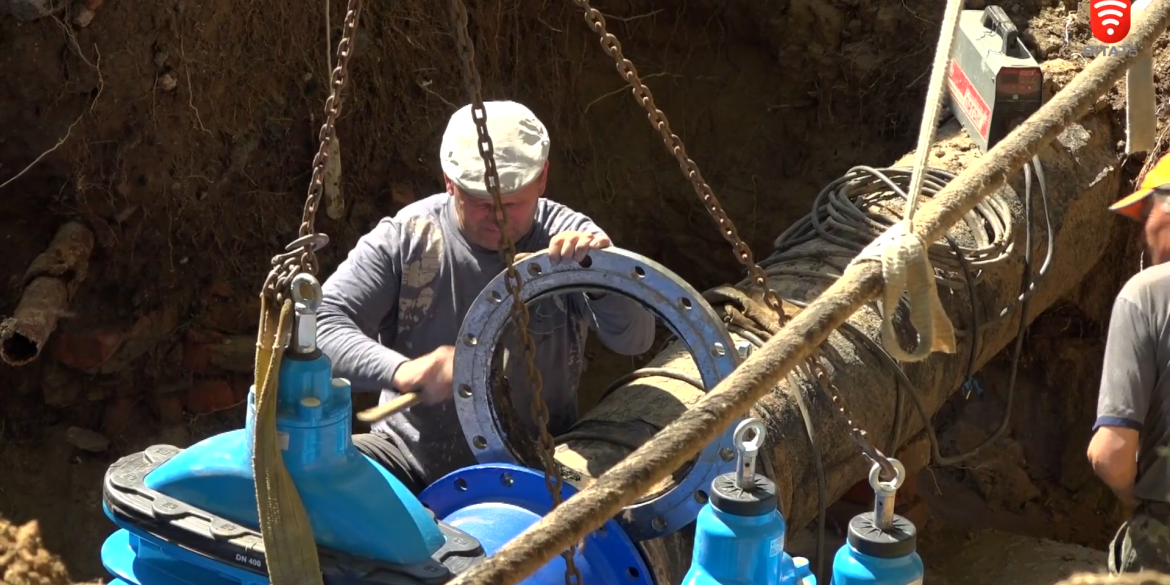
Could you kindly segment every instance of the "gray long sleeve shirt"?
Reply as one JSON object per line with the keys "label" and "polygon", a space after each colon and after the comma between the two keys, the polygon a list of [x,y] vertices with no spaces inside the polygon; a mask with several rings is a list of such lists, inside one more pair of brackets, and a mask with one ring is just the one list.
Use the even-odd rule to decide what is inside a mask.
{"label": "gray long sleeve shirt", "polygon": [[[452,198],[443,192],[411,204],[361,238],[348,257],[324,283],[324,298],[319,310],[319,346],[333,362],[334,376],[348,378],[356,391],[381,391],[380,404],[399,396],[393,387],[393,377],[400,364],[445,345],[454,345],[463,319],[478,294],[505,268],[499,254],[468,242],[459,230]],[[591,327],[607,347],[626,356],[648,352],[654,338],[655,317],[635,301],[612,293],[595,300],[577,292],[545,298],[529,304],[529,329],[537,348],[536,364],[543,378],[543,395],[550,414],[549,429],[554,435],[565,432],[577,419],[577,386],[584,367],[584,342]],[[418,406],[374,426],[397,444],[416,474],[429,485],[447,473],[477,462],[465,442],[453,402]],[[534,228],[514,245],[518,253],[544,251],[555,234],[570,231],[604,234],[588,217],[543,197],[538,203]],[[539,430],[530,416],[531,392],[525,381],[523,359],[513,359],[507,367],[513,403],[523,423],[535,433]],[[523,355],[513,336],[505,334],[503,343],[512,355]]]}

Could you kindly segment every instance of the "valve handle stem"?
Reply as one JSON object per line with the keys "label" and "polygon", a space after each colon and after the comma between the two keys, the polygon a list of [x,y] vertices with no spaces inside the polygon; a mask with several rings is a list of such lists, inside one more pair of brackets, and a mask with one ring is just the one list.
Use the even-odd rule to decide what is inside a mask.
{"label": "valve handle stem", "polygon": [[748,490],[755,487],[756,462],[759,450],[763,444],[766,433],[766,427],[760,419],[753,417],[742,421],[737,427],[732,438],[738,453],[738,461],[736,477],[736,486],[741,489]]}
{"label": "valve handle stem", "polygon": [[895,475],[891,480],[885,481],[881,480],[882,465],[874,463],[869,474],[869,482],[875,493],[875,502],[874,507],[875,523],[880,530],[888,530],[893,527],[894,513],[897,491],[905,481],[906,473],[904,465],[898,460],[894,458],[888,458],[889,463],[894,467]]}

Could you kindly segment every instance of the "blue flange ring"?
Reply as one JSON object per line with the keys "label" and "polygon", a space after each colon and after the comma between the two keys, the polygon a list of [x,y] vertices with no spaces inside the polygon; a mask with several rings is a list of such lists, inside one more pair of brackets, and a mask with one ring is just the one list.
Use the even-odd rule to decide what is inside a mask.
{"label": "blue flange ring", "polygon": [[[425,489],[419,498],[439,519],[475,537],[489,556],[552,510],[552,499],[542,473],[515,465],[498,463],[467,467],[450,473]],[[654,575],[634,542],[614,520],[608,520],[604,526],[588,535],[574,557],[583,584],[628,585],[654,585]],[[565,581],[565,561],[558,556],[520,583],[524,585],[563,585]],[[562,487],[562,498],[567,499],[577,492],[569,483]]]}
{"label": "blue flange ring", "polygon": [[[520,297],[526,304],[547,295],[601,290],[635,299],[661,319],[689,349],[707,392],[733,372],[741,360],[723,323],[699,292],[664,266],[633,252],[612,247],[591,252],[586,261],[552,264],[546,251],[534,254],[516,264],[522,276]],[[510,320],[512,301],[505,285],[505,273],[501,273],[481,292],[463,320],[456,346],[453,366],[457,413],[467,442],[479,463],[522,463],[501,429],[490,390],[491,366],[497,344]],[[720,456],[734,453],[733,424],[716,440],[706,446],[685,476],[666,492],[633,504],[617,517],[631,538],[637,541],[665,536],[695,520],[712,481],[722,473],[734,470],[734,457]]]}

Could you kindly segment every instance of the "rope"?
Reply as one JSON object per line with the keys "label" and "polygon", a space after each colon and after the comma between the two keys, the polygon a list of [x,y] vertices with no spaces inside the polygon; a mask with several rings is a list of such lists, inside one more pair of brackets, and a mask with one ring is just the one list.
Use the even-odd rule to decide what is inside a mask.
{"label": "rope", "polygon": [[[583,490],[534,524],[482,563],[454,579],[451,585],[513,585],[534,572],[564,550],[600,526],[699,452],[801,362],[805,361],[828,336],[881,290],[881,270],[875,263],[851,264],[839,279],[696,405]],[[916,233],[925,242],[939,239],[993,189],[999,188],[1010,174],[1018,171],[1039,149],[1048,144],[1073,121],[1083,116],[1123,75],[1135,58],[1126,55],[1115,58],[1093,60],[1072,82],[987,154],[980,158],[916,213]],[[1170,0],[1153,0],[1133,27],[1131,41],[1145,47],[1166,29],[1170,16]]]}
{"label": "rope", "polygon": [[[880,261],[884,285],[883,289],[881,337],[886,350],[898,360],[906,362],[922,361],[934,352],[954,353],[956,349],[954,328],[941,303],[926,252],[927,245],[913,230],[913,221],[927,168],[927,161],[935,135],[939,113],[944,99],[943,84],[955,31],[964,0],[949,0],[944,15],[928,88],[926,106],[914,160],[908,200],[903,221],[892,226],[857,257],[853,262]],[[908,292],[911,303],[911,321],[920,336],[913,352],[904,351],[898,342],[893,323],[893,312],[904,291]]]}
{"label": "rope", "polygon": [[285,299],[277,317],[268,297],[263,296],[255,365],[255,420],[253,468],[260,526],[270,584],[275,585],[322,585],[323,579],[309,518],[295,485],[284,464],[275,429],[280,362],[290,341],[293,320],[291,299]]}

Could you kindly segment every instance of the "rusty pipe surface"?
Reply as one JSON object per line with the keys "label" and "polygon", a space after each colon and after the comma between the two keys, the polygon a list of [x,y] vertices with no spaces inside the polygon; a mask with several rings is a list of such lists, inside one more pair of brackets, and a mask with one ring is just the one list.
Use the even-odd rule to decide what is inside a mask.
{"label": "rusty pipe surface", "polygon": [[[1108,248],[1113,224],[1105,209],[1121,189],[1110,112],[1098,112],[1073,125],[1041,153],[1056,251],[1048,272],[1029,299],[1029,321],[1080,282]],[[1018,296],[1023,280],[1023,176],[1015,186],[1004,186],[993,195],[1011,215],[1010,252],[1002,261],[981,265],[973,296],[962,286],[939,292],[957,328],[972,329],[972,306],[983,316],[977,347],[970,335],[960,336],[957,354],[936,354],[925,361],[903,366],[906,377],[913,383],[928,416],[932,416],[972,370],[977,370],[1016,337],[1020,311],[988,323]],[[671,370],[677,377],[649,375],[615,388],[570,431],[556,453],[560,462],[590,480],[599,476],[704,397],[702,390],[680,379],[697,379],[697,370],[685,346],[676,340],[646,366]],[[858,424],[882,451],[893,452],[923,428],[909,400],[896,400],[896,374],[873,348],[880,347],[880,315],[870,306],[850,318],[853,334],[840,329],[823,346],[825,368],[844,396]],[[789,378],[757,403],[751,413],[768,423],[769,444],[761,450],[767,472],[778,484],[783,512],[794,530],[805,526],[817,513],[815,462]],[[833,281],[823,275],[838,274],[853,253],[836,243],[815,239],[772,254],[779,262],[767,262],[771,287],[799,305],[813,300]],[[869,471],[869,463],[861,457],[844,421],[825,396],[801,381],[825,466],[828,500],[833,502]],[[676,582],[689,558],[691,533],[684,530],[643,543],[662,584]],[[958,172],[980,154],[954,123],[941,130],[931,166]],[[1034,257],[1043,257],[1046,234],[1038,213],[1034,212]],[[960,223],[949,232],[956,240],[972,240],[971,226]],[[900,218],[901,208],[894,203],[887,213],[892,220]],[[907,166],[913,156],[909,153],[892,166]],[[733,335],[738,344],[748,343],[743,335]]]}

